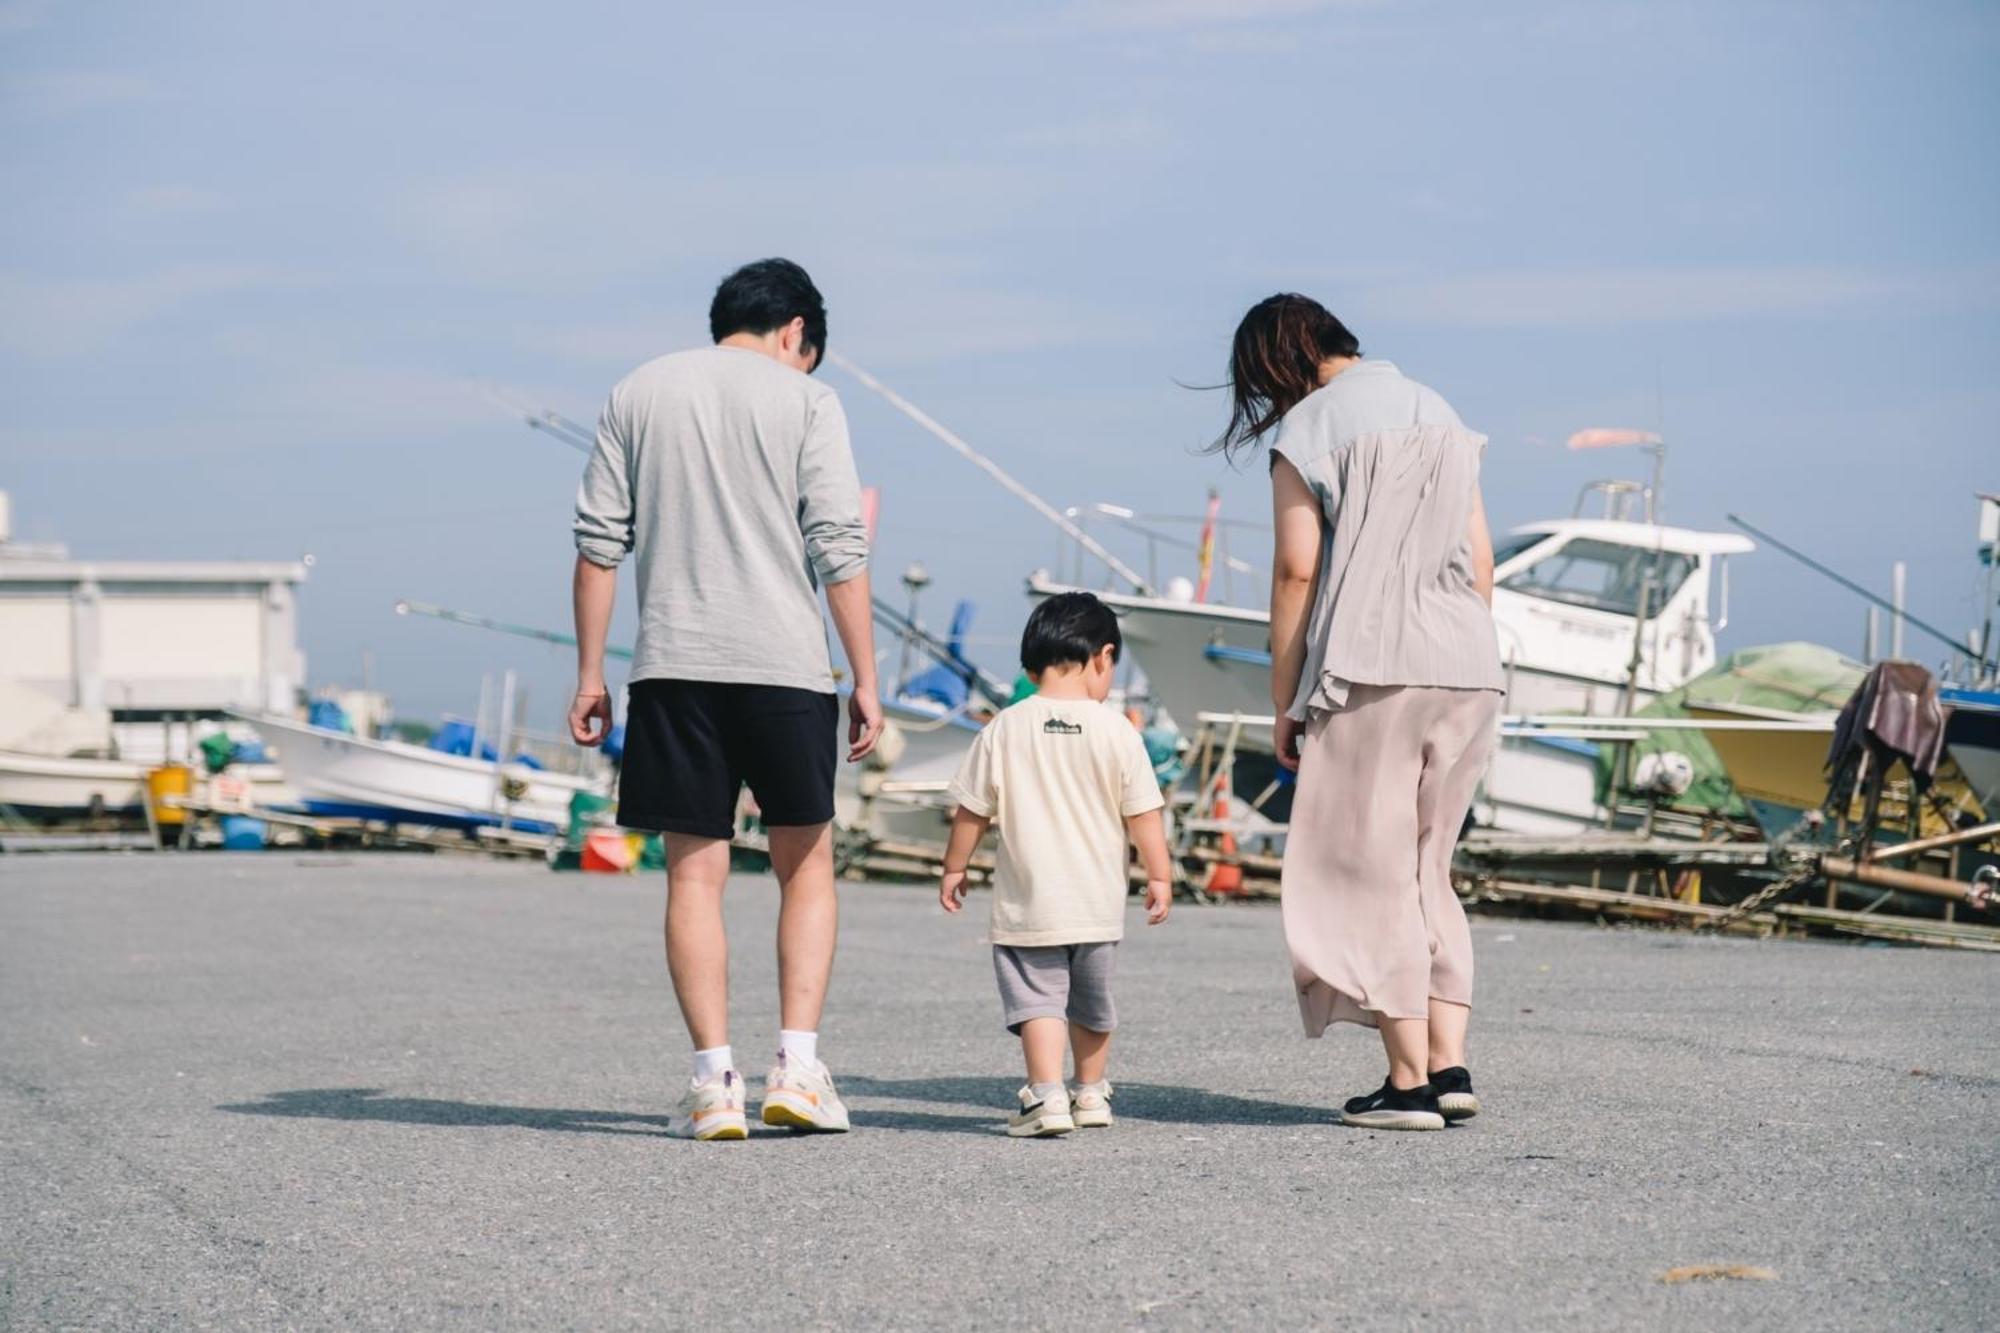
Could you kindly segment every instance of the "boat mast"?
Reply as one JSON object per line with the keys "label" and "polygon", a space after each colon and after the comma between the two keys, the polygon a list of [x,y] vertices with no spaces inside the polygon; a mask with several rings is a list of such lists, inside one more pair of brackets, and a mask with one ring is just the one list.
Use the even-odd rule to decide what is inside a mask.
{"label": "boat mast", "polygon": [[982,471],[1057,527],[1144,596],[1154,592],[1148,581],[1069,519],[1063,513],[894,390],[841,354],[829,351],[827,359],[887,401],[893,407]]}

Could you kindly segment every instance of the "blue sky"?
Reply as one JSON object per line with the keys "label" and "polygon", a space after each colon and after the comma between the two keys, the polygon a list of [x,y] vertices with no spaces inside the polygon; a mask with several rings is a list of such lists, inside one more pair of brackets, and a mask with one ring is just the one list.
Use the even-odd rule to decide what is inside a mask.
{"label": "blue sky", "polygon": [[[1213,382],[1241,309],[1275,289],[1311,292],[1488,434],[1487,501],[1498,526],[1565,513],[1583,480],[1640,470],[1643,459],[1565,454],[1559,441],[1581,426],[1663,424],[1671,440],[1668,518],[1704,527],[1738,511],[1877,587],[1908,560],[1914,611],[1957,631],[1977,620],[1973,490],[2000,489],[2000,163],[2000,8],[1958,3],[1316,3],[1312,0],[1091,0],[1055,5],[0,5],[0,485],[14,492],[17,530],[102,557],[317,557],[303,605],[313,679],[356,681],[364,648],[407,713],[471,709],[482,670],[522,668],[540,725],[560,712],[569,666],[560,651],[392,615],[398,596],[561,627],[578,456],[508,420],[482,385],[590,421],[607,385],[641,359],[703,340],[706,296],[736,261],[780,252],[807,264],[830,297],[832,340],[1054,500],[1192,513],[1217,483],[1230,516],[1262,518],[1264,480],[1193,452],[1221,423],[1221,402],[1175,382]],[[920,558],[936,576],[932,619],[958,594],[979,600],[985,651],[1004,666],[1025,608],[1019,580],[1057,550],[1046,526],[831,368],[850,410],[862,472],[884,495],[878,581]],[[1798,637],[1858,648],[1862,606],[1768,551],[1737,565],[1732,646]]]}

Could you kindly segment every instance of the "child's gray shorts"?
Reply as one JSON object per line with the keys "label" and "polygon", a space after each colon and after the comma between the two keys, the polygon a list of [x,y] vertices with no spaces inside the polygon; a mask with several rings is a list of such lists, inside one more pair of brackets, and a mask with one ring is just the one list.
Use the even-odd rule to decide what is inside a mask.
{"label": "child's gray shorts", "polygon": [[1110,1032],[1118,1025],[1111,990],[1118,942],[1108,941],[1050,946],[993,945],[993,958],[1007,1028],[1016,1034],[1029,1019],[1049,1017],[1065,1019],[1093,1031]]}

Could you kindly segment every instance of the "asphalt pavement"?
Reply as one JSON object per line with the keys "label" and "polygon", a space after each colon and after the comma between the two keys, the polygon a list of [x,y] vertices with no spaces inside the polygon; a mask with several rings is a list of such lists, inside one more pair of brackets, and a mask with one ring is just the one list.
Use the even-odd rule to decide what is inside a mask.
{"label": "asphalt pavement", "polygon": [[[1487,1113],[1443,1134],[1374,1133],[1338,1127],[1330,1108],[1381,1080],[1374,1034],[1342,1026],[1318,1043],[1301,1039],[1271,906],[1181,907],[1157,930],[1134,918],[1120,964],[1115,1128],[1051,1141],[1009,1141],[999,1127],[1020,1075],[1017,1047],[1001,1028],[976,896],[966,917],[946,919],[922,886],[848,885],[834,996],[820,1044],[854,1112],[853,1134],[691,1145],[663,1135],[689,1061],[659,953],[660,884],[450,858],[263,855],[36,855],[0,859],[0,1327],[1130,1327],[1967,1329],[1994,1325],[2000,1290],[2000,958],[1482,918],[1472,1067]],[[775,1042],[774,885],[751,875],[731,886],[735,1045],[755,1088]],[[1713,1264],[1767,1270],[1770,1276],[1667,1282],[1672,1269]]]}

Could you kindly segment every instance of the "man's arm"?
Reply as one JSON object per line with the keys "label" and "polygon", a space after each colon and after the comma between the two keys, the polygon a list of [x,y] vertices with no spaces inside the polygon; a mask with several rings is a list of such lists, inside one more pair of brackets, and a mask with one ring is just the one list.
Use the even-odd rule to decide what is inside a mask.
{"label": "man's arm", "polygon": [[799,466],[800,524],[807,551],[825,591],[831,617],[849,665],[853,687],[849,708],[849,762],[858,761],[873,750],[883,726],[874,655],[872,598],[867,570],[868,538],[862,512],[860,487],[850,447],[845,416],[837,396],[829,392],[816,399],[801,452]]}
{"label": "man's arm", "polygon": [[825,591],[831,617],[849,666],[852,688],[849,705],[849,762],[859,761],[874,749],[883,727],[873,640],[872,600],[869,577],[864,567],[858,574],[839,583],[827,584]]}
{"label": "man's arm", "polygon": [[612,724],[612,711],[603,672],[604,651],[615,601],[617,576],[615,568],[602,567],[581,554],[577,555],[573,575],[573,602],[578,664],[578,684],[568,719],[572,736],[579,745],[594,746],[602,744]]}
{"label": "man's arm", "polygon": [[600,417],[595,445],[578,489],[574,533],[577,551],[572,580],[575,631],[579,680],[568,718],[572,737],[579,745],[601,745],[612,725],[612,711],[603,672],[604,649],[616,596],[616,567],[633,546],[633,503],[629,480],[627,443],[617,415],[615,394]]}

